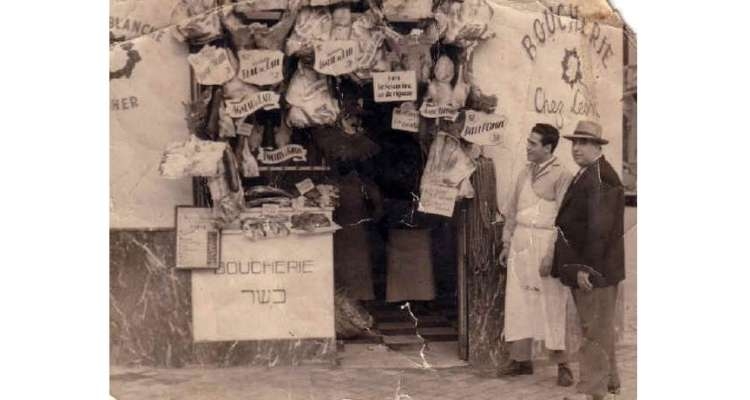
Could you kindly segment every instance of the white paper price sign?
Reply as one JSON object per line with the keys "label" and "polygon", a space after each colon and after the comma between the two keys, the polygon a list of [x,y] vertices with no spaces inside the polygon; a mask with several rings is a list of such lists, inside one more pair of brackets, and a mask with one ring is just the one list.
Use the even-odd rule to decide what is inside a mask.
{"label": "white paper price sign", "polygon": [[268,110],[278,108],[280,96],[276,93],[271,91],[264,91],[245,96],[237,101],[232,99],[224,101],[228,114],[233,118],[241,118],[254,113],[261,108]]}
{"label": "white paper price sign", "polygon": [[353,72],[357,69],[358,49],[358,45],[356,41],[346,40],[335,40],[331,41],[325,41],[315,45],[315,64],[314,68],[317,72],[328,75],[341,75]]}
{"label": "white paper price sign", "polygon": [[466,116],[464,128],[461,133],[461,137],[469,142],[481,145],[498,145],[501,141],[507,125],[507,117],[470,110],[466,112]]}
{"label": "white paper price sign", "polygon": [[283,81],[283,61],[284,53],[276,50],[240,50],[238,53],[240,64],[240,69],[239,73],[240,79],[248,83],[256,85],[271,85]]}
{"label": "white paper price sign", "polygon": [[296,185],[296,187],[301,195],[303,195],[308,192],[314,189],[315,188],[315,184],[313,182],[310,178],[307,178],[302,181],[298,182]]}
{"label": "white paper price sign", "polygon": [[414,133],[419,132],[420,116],[419,112],[415,110],[404,110],[397,108],[393,109],[392,122],[392,129],[396,130],[400,130]]}
{"label": "white paper price sign", "polygon": [[458,188],[444,186],[433,184],[423,184],[421,187],[421,193],[418,210],[421,212],[451,217],[453,213],[458,192]]}
{"label": "white paper price sign", "polygon": [[225,48],[219,48],[209,45],[205,45],[198,53],[188,55],[188,61],[193,68],[196,80],[201,84],[206,85],[221,85],[232,79],[236,74],[236,70],[230,61],[229,50]]}
{"label": "white paper price sign", "polygon": [[455,108],[446,106],[442,106],[432,103],[425,102],[420,109],[420,112],[423,117],[432,119],[443,118],[447,119],[451,121],[455,121],[458,117],[459,113]]}
{"label": "white paper price sign", "polygon": [[220,232],[214,225],[213,215],[210,208],[185,207],[179,206],[176,210],[176,269],[219,268]]}
{"label": "white paper price sign", "polygon": [[387,72],[373,73],[373,82],[374,98],[376,102],[413,101],[417,100],[417,88],[416,75],[414,71],[397,71],[395,72]]}

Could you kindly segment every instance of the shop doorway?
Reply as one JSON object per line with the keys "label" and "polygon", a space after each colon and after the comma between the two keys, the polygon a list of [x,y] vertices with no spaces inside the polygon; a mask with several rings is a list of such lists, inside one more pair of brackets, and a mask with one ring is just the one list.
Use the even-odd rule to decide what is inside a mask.
{"label": "shop doorway", "polygon": [[[375,300],[363,303],[375,320],[375,327],[383,336],[385,343],[409,342],[418,333],[426,340],[433,342],[457,342],[458,336],[457,257],[457,232],[455,220],[447,220],[436,223],[433,227],[415,233],[383,229],[375,231],[373,243],[376,247],[374,268]],[[420,263],[419,267],[432,267],[434,295],[432,299],[416,300],[405,299],[397,301],[388,301],[389,284],[403,285],[402,291],[407,293],[413,291],[413,286],[421,284],[412,280],[400,282],[389,281],[389,264],[401,264],[396,260],[389,260],[389,257],[403,257],[403,254],[389,254],[388,250],[394,248],[386,243],[390,240],[398,240],[410,235],[419,239],[424,238],[430,240],[426,245],[429,249],[431,259]]]}
{"label": "shop doorway", "polygon": [[[464,226],[465,212],[458,202],[453,217],[437,216],[418,212],[416,203],[424,154],[419,139],[414,135],[381,128],[376,121],[389,114],[374,108],[374,119],[365,118],[363,122],[368,134],[381,146],[381,152],[367,162],[359,163],[355,173],[363,189],[354,191],[353,202],[359,202],[363,196],[369,200],[367,208],[371,211],[356,230],[347,226],[334,236],[334,268],[337,272],[337,290],[347,290],[372,318],[372,328],[360,335],[340,337],[340,350],[347,352],[352,346],[379,346],[390,351],[407,353],[424,347],[440,349],[442,359],[467,360],[468,349],[465,281],[460,273],[464,267]],[[339,211],[351,208],[343,188],[337,220],[346,221]],[[365,239],[356,240],[360,230],[365,230]],[[358,276],[352,270],[357,268],[368,271]],[[342,176],[350,173],[346,171],[336,171]],[[348,220],[360,222],[360,217]]]}

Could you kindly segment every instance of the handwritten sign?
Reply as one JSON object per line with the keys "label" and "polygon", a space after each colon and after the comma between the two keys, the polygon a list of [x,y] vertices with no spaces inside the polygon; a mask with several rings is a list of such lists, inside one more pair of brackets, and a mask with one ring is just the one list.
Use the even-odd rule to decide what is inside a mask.
{"label": "handwritten sign", "polygon": [[[331,234],[305,235],[292,235],[275,239],[272,244],[262,241],[252,242],[239,233],[224,232],[221,239],[221,264],[216,270],[193,270],[191,274],[193,329],[193,337],[196,342],[219,341],[324,338],[334,338],[333,265],[333,239]],[[242,217],[260,217],[259,212],[243,213]],[[280,215],[290,212],[279,210]]]}
{"label": "handwritten sign", "polygon": [[204,45],[198,53],[188,55],[188,61],[192,67],[195,73],[195,78],[200,84],[207,85],[221,85],[229,81],[235,76],[237,71],[230,61],[229,49],[224,48],[220,48],[210,45]]}
{"label": "handwritten sign", "polygon": [[264,91],[244,96],[238,100],[230,99],[225,101],[227,112],[232,118],[241,118],[254,113],[261,108],[268,110],[279,108],[279,101],[280,97],[277,93],[270,91]]}
{"label": "handwritten sign", "polygon": [[214,224],[212,213],[210,208],[177,207],[176,212],[176,268],[181,269],[210,268],[219,268],[220,233]]}
{"label": "handwritten sign", "polygon": [[392,129],[396,130],[400,130],[410,132],[419,132],[420,119],[420,115],[418,111],[414,110],[404,110],[397,108],[393,109],[392,122]]}
{"label": "handwritten sign", "polygon": [[315,188],[315,184],[313,182],[310,178],[307,178],[295,184],[296,187],[301,195],[303,195],[308,192],[314,189]]}
{"label": "handwritten sign", "polygon": [[257,160],[264,164],[278,164],[291,159],[297,162],[305,162],[306,160],[307,151],[303,146],[291,144],[276,150],[268,151],[262,148],[260,150]]}
{"label": "handwritten sign", "polygon": [[457,188],[426,183],[421,186],[421,193],[418,210],[421,212],[449,217],[453,215],[454,208],[458,192]]}
{"label": "handwritten sign", "polygon": [[417,100],[417,88],[416,75],[415,71],[397,71],[395,72],[387,72],[373,73],[373,82],[374,98],[376,102],[413,101]]}
{"label": "handwritten sign", "polygon": [[238,54],[240,65],[239,78],[245,82],[256,85],[271,85],[283,81],[283,61],[284,53],[276,50],[239,50]]}
{"label": "handwritten sign", "polygon": [[502,116],[469,110],[466,114],[465,124],[460,136],[469,142],[481,145],[497,145],[501,142],[507,123],[506,117]]}
{"label": "handwritten sign", "polygon": [[315,63],[314,68],[317,72],[328,75],[341,75],[350,73],[357,69],[358,49],[358,45],[356,41],[346,40],[333,40],[319,43],[315,45]]}
{"label": "handwritten sign", "polygon": [[436,104],[428,102],[425,102],[420,109],[420,114],[426,118],[436,119],[439,118],[443,118],[447,119],[451,121],[455,121],[458,117],[459,113],[455,108],[446,106],[440,106]]}

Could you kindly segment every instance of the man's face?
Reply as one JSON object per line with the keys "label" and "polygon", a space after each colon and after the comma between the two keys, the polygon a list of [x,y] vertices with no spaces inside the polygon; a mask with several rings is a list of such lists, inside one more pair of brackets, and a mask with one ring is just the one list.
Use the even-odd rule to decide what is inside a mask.
{"label": "man's face", "polygon": [[572,155],[575,161],[579,166],[584,167],[593,163],[601,154],[601,145],[595,142],[585,139],[573,139],[572,150]]}
{"label": "man's face", "polygon": [[527,151],[527,160],[534,163],[540,163],[544,161],[551,153],[551,145],[543,145],[541,135],[535,132],[531,132],[527,140],[526,153]]}

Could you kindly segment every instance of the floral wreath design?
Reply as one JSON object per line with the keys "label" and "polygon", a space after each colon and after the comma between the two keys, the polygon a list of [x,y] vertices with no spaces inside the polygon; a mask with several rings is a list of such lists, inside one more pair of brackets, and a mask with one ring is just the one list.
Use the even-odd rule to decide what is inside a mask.
{"label": "floral wreath design", "polygon": [[576,49],[569,50],[565,48],[565,54],[561,63],[562,67],[562,77],[563,81],[569,84],[572,88],[574,85],[582,80],[581,61]]}
{"label": "floral wreath design", "polygon": [[[141,61],[141,57],[138,51],[133,48],[133,43],[126,43],[118,46],[123,50],[126,51],[127,60],[124,66],[119,69],[114,71],[110,70],[110,74],[109,78],[110,80],[122,78],[130,78],[134,68],[137,63]],[[111,52],[115,47],[110,47]]]}

